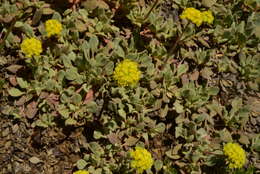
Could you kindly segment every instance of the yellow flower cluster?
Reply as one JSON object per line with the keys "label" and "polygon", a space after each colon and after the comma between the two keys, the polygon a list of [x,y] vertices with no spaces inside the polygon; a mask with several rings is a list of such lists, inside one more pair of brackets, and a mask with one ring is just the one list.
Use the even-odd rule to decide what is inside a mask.
{"label": "yellow flower cluster", "polygon": [[203,21],[209,24],[212,24],[214,20],[214,17],[211,11],[207,10],[209,11],[206,11],[202,12]]}
{"label": "yellow flower cluster", "polygon": [[[42,52],[42,45],[41,41],[35,38],[25,38],[21,44],[21,50],[26,56],[30,58],[33,56],[39,56]],[[58,21],[54,19],[50,19],[45,22],[45,27],[47,34],[48,37],[55,35],[60,35],[60,34],[62,30],[62,24]]]}
{"label": "yellow flower cluster", "polygon": [[75,174],[89,174],[89,172],[85,170],[79,170],[75,172],[72,173]]}
{"label": "yellow flower cluster", "polygon": [[45,29],[47,33],[47,36],[50,37],[56,35],[60,35],[60,34],[62,30],[62,25],[59,21],[54,19],[49,19],[51,20],[47,20],[45,23]]}
{"label": "yellow flower cluster", "polygon": [[211,24],[213,23],[214,17],[215,16],[213,16],[211,11],[207,11],[201,12],[201,11],[194,8],[186,8],[182,13],[180,17],[182,19],[187,19],[191,21],[199,27],[203,22],[205,22]]}
{"label": "yellow flower cluster", "polygon": [[139,174],[143,173],[143,171],[151,168],[154,162],[150,152],[149,152],[145,149],[141,147],[135,147],[135,151],[131,151],[130,154],[130,156],[134,159],[131,162],[131,167],[136,169]]}
{"label": "yellow flower cluster", "polygon": [[120,86],[132,86],[136,85],[139,80],[141,76],[141,73],[138,68],[138,64],[135,62],[128,59],[125,59],[117,65],[114,71],[113,76],[114,78]]}
{"label": "yellow flower cluster", "polygon": [[33,56],[39,56],[41,54],[42,50],[42,45],[41,41],[37,40],[39,39],[33,38],[26,38],[26,40],[25,38],[21,44],[21,49],[24,54],[28,57],[31,58]]}
{"label": "yellow flower cluster", "polygon": [[224,153],[227,157],[227,161],[229,168],[233,169],[234,168],[242,168],[246,161],[246,154],[244,150],[238,144],[234,143],[228,143],[224,145],[224,150],[223,148]]}

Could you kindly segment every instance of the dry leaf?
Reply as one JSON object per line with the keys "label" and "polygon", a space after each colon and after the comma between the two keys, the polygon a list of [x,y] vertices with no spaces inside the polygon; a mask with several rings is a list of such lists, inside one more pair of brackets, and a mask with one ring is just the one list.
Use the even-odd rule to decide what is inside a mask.
{"label": "dry leaf", "polygon": [[109,138],[110,143],[115,144],[120,144],[120,142],[121,142],[119,138],[115,133],[110,133],[112,134],[107,135],[108,140]]}
{"label": "dry leaf", "polygon": [[94,97],[94,92],[91,88],[87,93],[84,100],[84,104],[86,104],[92,101],[93,101]]}
{"label": "dry leaf", "polygon": [[31,119],[34,118],[38,110],[37,106],[38,104],[38,103],[34,101],[32,102],[31,103],[27,105],[25,113],[27,118]]}
{"label": "dry leaf", "polygon": [[19,70],[24,66],[18,65],[11,65],[6,68],[9,72],[16,74],[15,73]]}
{"label": "dry leaf", "polygon": [[14,86],[18,85],[17,84],[17,81],[15,76],[11,76],[10,78],[9,76],[9,82]]}
{"label": "dry leaf", "polygon": [[41,160],[39,158],[35,157],[31,157],[29,160],[31,163],[36,164],[41,162]]}

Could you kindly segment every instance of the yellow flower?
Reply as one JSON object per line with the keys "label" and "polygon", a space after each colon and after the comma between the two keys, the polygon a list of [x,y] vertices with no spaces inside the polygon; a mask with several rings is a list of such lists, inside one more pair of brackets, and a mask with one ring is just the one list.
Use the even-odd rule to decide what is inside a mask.
{"label": "yellow flower", "polygon": [[117,65],[114,71],[113,76],[114,78],[120,86],[132,86],[136,85],[140,78],[141,74],[141,73],[138,68],[138,64],[135,62],[128,59],[125,59]]}
{"label": "yellow flower", "polygon": [[47,36],[50,37],[54,35],[60,35],[60,34],[62,30],[62,25],[59,21],[54,19],[49,19],[51,20],[47,20],[45,23],[45,29],[47,33]]}
{"label": "yellow flower", "polygon": [[42,50],[42,46],[41,41],[37,40],[39,39],[33,38],[26,38],[26,40],[25,38],[21,44],[21,50],[27,57],[31,58],[33,56],[39,56],[41,54]]}
{"label": "yellow flower", "polygon": [[75,174],[89,174],[89,172],[85,170],[79,170],[75,172],[72,173]]}
{"label": "yellow flower", "polygon": [[234,168],[242,168],[246,161],[246,154],[244,150],[238,144],[234,143],[229,143],[225,144],[223,149],[224,153],[227,157],[226,161],[227,161],[229,168],[233,169]]}
{"label": "yellow flower", "polygon": [[143,173],[143,171],[151,168],[153,164],[154,161],[153,160],[151,153],[149,152],[145,149],[141,147],[135,147],[135,151],[131,151],[130,154],[130,156],[134,159],[131,162],[131,167],[136,169],[139,174]]}
{"label": "yellow flower", "polygon": [[202,11],[203,21],[209,23],[207,24],[212,24],[214,20],[214,16],[213,16],[211,11],[204,11],[203,13]]}
{"label": "yellow flower", "polygon": [[198,27],[202,24],[203,20],[203,18],[202,13],[198,10],[194,8],[186,8],[182,13],[180,17],[182,19],[187,19],[191,21],[197,25]]}

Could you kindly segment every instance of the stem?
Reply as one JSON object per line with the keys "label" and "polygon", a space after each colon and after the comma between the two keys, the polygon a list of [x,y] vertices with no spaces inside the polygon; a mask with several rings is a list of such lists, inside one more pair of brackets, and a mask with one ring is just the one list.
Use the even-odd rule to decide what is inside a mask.
{"label": "stem", "polygon": [[[184,33],[186,28],[185,28],[183,32],[179,35],[173,45],[169,53],[169,55],[174,55],[174,51],[175,51],[178,44],[179,43],[182,41],[181,39],[183,35],[183,33]],[[166,59],[165,64],[163,64],[162,71],[165,67],[167,63],[168,65],[168,62],[171,56],[168,56]]]}
{"label": "stem", "polygon": [[183,41],[181,39],[183,35],[183,33],[181,33],[180,36],[178,36],[174,44],[173,45],[173,46],[171,50],[170,54],[174,54],[175,48],[176,50],[177,44],[181,41]]}
{"label": "stem", "polygon": [[[179,41],[182,42],[189,38],[190,39],[200,35],[202,32],[197,32],[199,33],[189,35],[184,38]],[[191,36],[192,36],[192,37],[191,38]]]}
{"label": "stem", "polygon": [[156,6],[158,4],[159,0],[156,0],[155,2],[147,14],[146,13],[144,20],[143,18],[144,22],[149,16],[152,11]]}

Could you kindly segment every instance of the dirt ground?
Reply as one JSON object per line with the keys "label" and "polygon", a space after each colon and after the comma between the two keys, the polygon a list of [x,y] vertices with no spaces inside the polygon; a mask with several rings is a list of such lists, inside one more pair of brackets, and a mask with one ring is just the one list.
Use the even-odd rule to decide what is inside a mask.
{"label": "dirt ground", "polygon": [[58,174],[71,174],[75,168],[75,164],[80,158],[80,145],[87,141],[83,133],[84,129],[80,128],[75,129],[71,134],[67,132],[69,132],[70,128],[56,128],[39,129],[37,128],[33,129],[28,122],[16,121],[1,116],[0,123],[0,170],[0,174],[29,174],[36,173],[49,174],[53,173]]}

